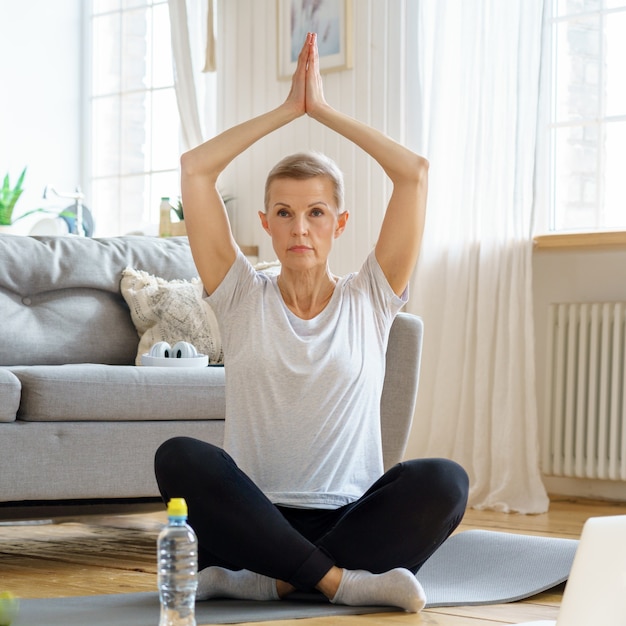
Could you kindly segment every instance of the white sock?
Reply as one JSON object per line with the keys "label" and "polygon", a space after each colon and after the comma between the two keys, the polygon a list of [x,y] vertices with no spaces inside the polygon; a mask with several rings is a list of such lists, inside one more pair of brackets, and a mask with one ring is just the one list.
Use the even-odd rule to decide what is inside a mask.
{"label": "white sock", "polygon": [[343,570],[342,578],[338,589],[331,603],[355,606],[390,606],[399,607],[409,612],[417,613],[424,607],[426,599],[423,589],[414,574],[405,568],[398,568],[379,574],[375,574],[362,570]]}
{"label": "white sock", "polygon": [[212,598],[229,598],[264,601],[269,600],[279,600],[275,579],[270,578],[247,570],[234,571],[215,566],[210,566],[198,572],[198,586],[196,596],[196,600],[206,600]]}

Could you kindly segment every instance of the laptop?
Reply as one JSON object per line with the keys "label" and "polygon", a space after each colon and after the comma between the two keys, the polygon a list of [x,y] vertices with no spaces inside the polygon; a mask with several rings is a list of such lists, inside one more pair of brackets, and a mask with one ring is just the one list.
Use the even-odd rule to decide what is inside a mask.
{"label": "laptop", "polygon": [[626,626],[626,515],[620,516],[595,517],[589,518],[585,524],[565,589],[557,620],[525,622],[517,626]]}

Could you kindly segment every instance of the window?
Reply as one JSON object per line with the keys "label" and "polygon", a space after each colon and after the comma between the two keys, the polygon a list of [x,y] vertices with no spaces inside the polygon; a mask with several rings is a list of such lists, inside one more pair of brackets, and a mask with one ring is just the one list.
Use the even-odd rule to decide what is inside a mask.
{"label": "window", "polygon": [[160,196],[177,196],[179,187],[179,120],[174,89],[169,16],[167,0],[92,0],[87,42],[91,42],[91,81],[88,102],[88,117],[91,126],[89,158],[89,205],[95,213],[98,236],[120,235],[142,227],[149,223],[157,224]]}
{"label": "window", "polygon": [[598,230],[618,228],[626,231],[626,0],[553,0],[550,25],[552,50],[550,133],[551,155],[551,230]]}

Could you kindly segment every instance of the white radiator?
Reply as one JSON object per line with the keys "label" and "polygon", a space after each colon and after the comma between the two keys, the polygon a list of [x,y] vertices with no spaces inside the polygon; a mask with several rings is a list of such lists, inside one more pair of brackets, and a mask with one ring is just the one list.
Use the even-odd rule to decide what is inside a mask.
{"label": "white radiator", "polygon": [[615,480],[626,480],[626,364],[626,303],[577,303],[553,304],[549,306],[547,341],[546,404],[542,452],[543,471],[546,475]]}

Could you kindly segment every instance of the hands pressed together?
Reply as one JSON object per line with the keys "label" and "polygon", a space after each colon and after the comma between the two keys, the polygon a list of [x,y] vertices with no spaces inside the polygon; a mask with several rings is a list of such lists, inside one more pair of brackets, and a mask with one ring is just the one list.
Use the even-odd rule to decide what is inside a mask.
{"label": "hands pressed together", "polygon": [[317,43],[317,35],[313,33],[308,33],[298,58],[296,69],[292,78],[291,89],[284,105],[295,109],[297,115],[308,115],[315,118],[316,112],[327,104],[324,98],[322,80],[319,68],[319,55]]}

